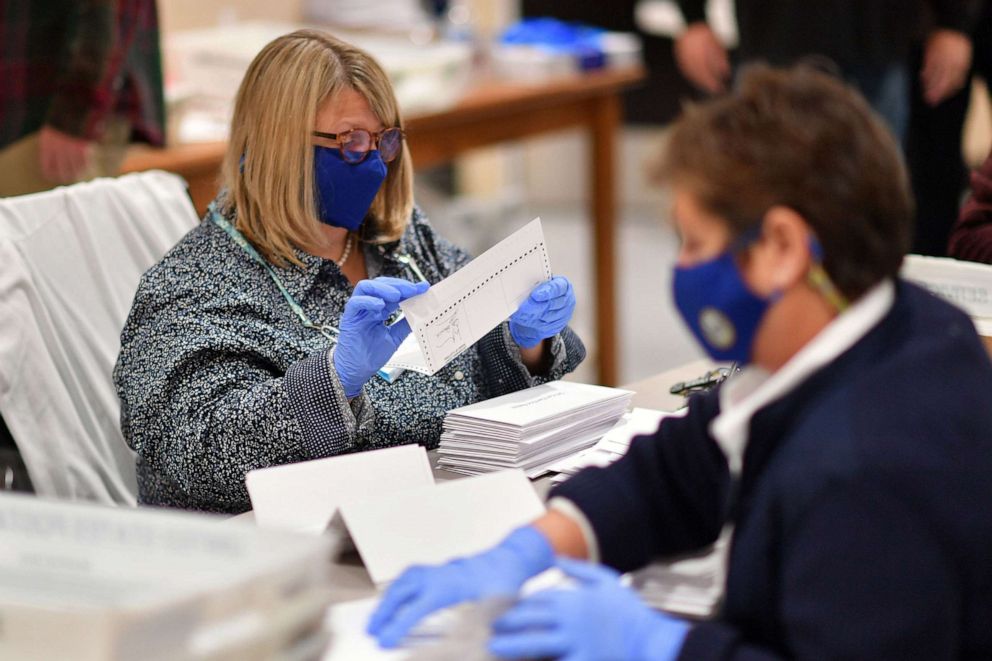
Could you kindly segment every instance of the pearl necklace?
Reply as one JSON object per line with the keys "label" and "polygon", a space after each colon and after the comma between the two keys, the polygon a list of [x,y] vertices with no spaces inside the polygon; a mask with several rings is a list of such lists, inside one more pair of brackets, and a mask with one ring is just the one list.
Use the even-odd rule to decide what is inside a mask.
{"label": "pearl necklace", "polygon": [[350,232],[347,237],[345,247],[343,252],[340,258],[335,262],[339,268],[343,267],[343,266],[350,256],[354,242],[354,235]]}

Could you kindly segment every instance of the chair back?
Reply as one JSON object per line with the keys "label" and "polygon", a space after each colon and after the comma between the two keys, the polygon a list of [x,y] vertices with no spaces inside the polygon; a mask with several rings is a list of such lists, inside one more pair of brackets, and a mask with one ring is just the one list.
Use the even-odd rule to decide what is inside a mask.
{"label": "chair back", "polygon": [[120,432],[120,407],[111,375],[120,347],[120,336],[141,275],[199,221],[180,176],[154,171],[83,183],[38,194],[0,199],[0,411],[19,449],[37,495],[131,505],[136,503],[135,459]]}

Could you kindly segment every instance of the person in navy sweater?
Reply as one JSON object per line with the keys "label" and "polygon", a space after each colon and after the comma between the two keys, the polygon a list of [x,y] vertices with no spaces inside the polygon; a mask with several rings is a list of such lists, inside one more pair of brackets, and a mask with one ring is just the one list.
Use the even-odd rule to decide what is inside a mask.
{"label": "person in navy sweater", "polygon": [[[517,593],[524,580],[556,564],[577,580],[577,588],[546,590],[521,599],[494,623],[488,650],[502,658],[631,659],[951,659],[992,658],[992,366],[967,315],[897,276],[911,237],[912,198],[898,146],[862,98],[839,81],[808,68],[778,70],[759,65],[743,74],[733,94],[687,109],[672,130],[662,170],[674,193],[673,219],[683,241],[673,275],[676,306],[711,357],[745,364],[743,371],[711,392],[694,396],[684,417],[666,417],[655,434],[636,438],[625,456],[610,467],[586,469],[551,493],[548,514],[513,533],[491,551],[438,566],[411,568],[390,585],[368,628],[385,647],[394,646],[426,613],[458,602]],[[693,624],[650,610],[602,564],[625,573],[658,557],[701,549],[714,542],[727,524],[733,526],[725,599],[717,619]]]}

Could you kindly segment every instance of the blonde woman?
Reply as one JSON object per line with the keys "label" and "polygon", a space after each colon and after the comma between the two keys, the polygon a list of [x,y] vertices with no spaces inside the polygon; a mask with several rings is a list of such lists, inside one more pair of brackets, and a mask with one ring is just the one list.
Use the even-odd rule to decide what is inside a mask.
{"label": "blonde woman", "polygon": [[409,372],[392,379],[377,374],[410,329],[405,322],[387,325],[399,302],[422,292],[466,263],[470,256],[437,235],[412,201],[412,168],[395,97],[384,71],[367,53],[317,31],[298,31],[272,41],[253,61],[238,92],[222,177],[223,189],[200,224],[143,277],[122,336],[122,349],[113,375],[121,401],[123,434],[137,454],[140,503],[234,513],[250,507],[243,478],[253,468],[407,443],[436,446],[446,410],[554,379],[572,370],[585,356],[584,346],[567,325],[576,301],[570,283],[561,276],[540,284],[512,317],[432,377]]}

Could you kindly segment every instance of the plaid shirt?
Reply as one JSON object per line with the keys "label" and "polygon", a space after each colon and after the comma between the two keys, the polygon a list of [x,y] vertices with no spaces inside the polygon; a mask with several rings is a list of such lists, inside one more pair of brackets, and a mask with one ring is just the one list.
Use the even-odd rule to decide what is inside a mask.
{"label": "plaid shirt", "polygon": [[102,138],[108,117],[117,116],[126,119],[132,127],[131,139],[157,145],[163,144],[164,99],[155,0],[0,0],[0,148],[48,125],[69,134],[92,140]]}

